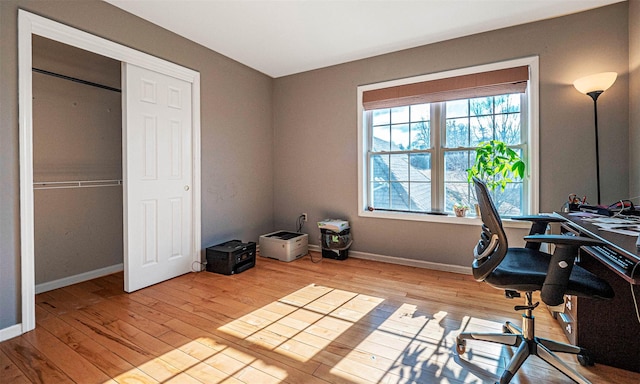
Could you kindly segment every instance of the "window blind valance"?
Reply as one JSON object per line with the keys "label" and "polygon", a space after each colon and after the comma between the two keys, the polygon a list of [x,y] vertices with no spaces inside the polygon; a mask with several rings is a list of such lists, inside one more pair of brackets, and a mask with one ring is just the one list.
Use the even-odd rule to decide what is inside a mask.
{"label": "window blind valance", "polygon": [[521,93],[525,92],[529,75],[529,70],[528,66],[515,67],[485,72],[440,79],[421,82],[365,91],[362,96],[364,109],[368,110],[426,103],[439,102],[479,97],[484,97],[512,93]]}

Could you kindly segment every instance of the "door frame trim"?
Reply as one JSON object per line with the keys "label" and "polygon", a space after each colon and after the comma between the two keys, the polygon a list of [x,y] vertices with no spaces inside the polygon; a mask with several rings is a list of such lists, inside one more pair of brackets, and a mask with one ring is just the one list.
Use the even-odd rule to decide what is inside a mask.
{"label": "door frame trim", "polygon": [[[192,141],[193,180],[192,193],[193,202],[192,207],[193,233],[192,240],[193,262],[201,261],[201,155],[200,114],[200,73],[193,70],[60,23],[20,9],[18,15],[18,58],[19,116],[20,208],[21,226],[20,230],[21,252],[21,302],[22,306],[21,333],[27,332],[35,328],[35,270],[33,164],[32,67],[32,35],[37,35],[104,56],[123,62],[132,64],[192,83],[192,122],[193,126]],[[123,121],[123,131],[127,127]]]}

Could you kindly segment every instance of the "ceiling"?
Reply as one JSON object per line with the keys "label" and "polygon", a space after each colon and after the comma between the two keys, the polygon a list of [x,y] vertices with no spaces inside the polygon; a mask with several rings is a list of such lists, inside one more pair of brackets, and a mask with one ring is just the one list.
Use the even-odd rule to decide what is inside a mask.
{"label": "ceiling", "polygon": [[275,78],[445,40],[582,11],[622,1],[618,0],[397,0],[153,0],[105,0],[116,6],[270,76]]}

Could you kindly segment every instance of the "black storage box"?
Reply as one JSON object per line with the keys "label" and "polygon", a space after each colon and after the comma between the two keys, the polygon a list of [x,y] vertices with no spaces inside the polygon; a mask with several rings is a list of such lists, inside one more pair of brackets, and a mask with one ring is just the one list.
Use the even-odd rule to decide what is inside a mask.
{"label": "black storage box", "polygon": [[347,259],[348,255],[348,249],[341,250],[325,249],[323,247],[322,252],[322,257],[324,258],[328,258],[338,260],[343,260]]}
{"label": "black storage box", "polygon": [[350,227],[338,233],[327,229],[321,229],[321,237],[322,257],[340,260],[345,260],[348,256],[348,251],[352,243],[350,232]]}
{"label": "black storage box", "polygon": [[206,248],[206,260],[207,258],[206,271],[229,275],[242,272],[255,266],[256,258],[256,242],[243,243],[239,240],[233,240],[220,244]]}

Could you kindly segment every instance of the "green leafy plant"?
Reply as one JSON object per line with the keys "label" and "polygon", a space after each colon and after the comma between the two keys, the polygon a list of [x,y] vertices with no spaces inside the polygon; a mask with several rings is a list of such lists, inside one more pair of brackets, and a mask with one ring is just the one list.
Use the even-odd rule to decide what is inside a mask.
{"label": "green leafy plant", "polygon": [[525,174],[525,164],[516,151],[509,147],[505,142],[497,140],[490,141],[481,143],[476,149],[476,156],[473,166],[469,169],[467,169],[468,179],[471,183],[473,175],[484,181],[489,189],[493,191],[499,187],[503,192],[508,183],[514,181],[514,179],[522,179]]}
{"label": "green leafy plant", "polygon": [[453,206],[454,209],[468,209],[468,205],[465,204],[461,202],[456,202]]}

